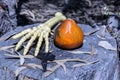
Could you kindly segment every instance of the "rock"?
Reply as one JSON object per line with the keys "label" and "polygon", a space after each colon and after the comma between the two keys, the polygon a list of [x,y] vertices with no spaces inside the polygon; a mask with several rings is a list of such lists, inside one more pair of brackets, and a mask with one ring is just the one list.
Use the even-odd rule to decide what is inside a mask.
{"label": "rock", "polygon": [[[1,80],[3,80],[7,78],[9,80],[17,80],[15,79],[21,80],[20,78],[22,75],[22,80],[25,80],[26,77],[31,80],[35,79],[40,80],[119,80],[118,77],[118,61],[117,50],[112,50],[106,49],[98,45],[99,42],[102,41],[106,41],[110,44],[116,49],[117,49],[117,45],[115,39],[112,37],[110,35],[107,31],[104,36],[102,35],[101,37],[101,31],[103,34],[104,26],[100,27],[100,29],[99,31],[87,25],[79,24],[86,35],[84,39],[83,45],[79,48],[72,50],[65,50],[58,48],[54,45],[53,36],[51,36],[50,41],[50,50],[53,50],[52,55],[53,53],[56,57],[56,60],[66,59],[70,58],[71,59],[78,59],[76,58],[85,59],[87,58],[91,55],[87,54],[80,54],[79,55],[80,51],[85,51],[90,52],[91,50],[91,46],[95,47],[94,48],[94,54],[88,61],[87,59],[87,63],[83,62],[67,62],[65,63],[66,67],[66,75],[64,70],[61,66],[55,71],[47,77],[44,77],[44,72],[38,68],[34,68],[28,67],[20,71],[18,76],[15,76],[15,70],[23,66],[19,66],[19,59],[4,59],[8,56],[3,55],[6,54],[11,54],[7,52],[2,50],[1,50],[3,46],[8,46],[16,43],[19,40],[14,40],[10,38],[13,35],[25,29],[31,27],[39,25],[37,24],[33,24],[35,25],[30,25],[22,27],[19,27],[13,31],[11,31],[7,33],[0,38],[0,76]],[[33,59],[25,59],[25,64],[33,63],[36,64],[40,65],[42,61],[36,58],[31,58]],[[73,67],[75,68],[71,67],[76,64],[86,64],[88,65],[86,65],[79,67]],[[53,63],[50,63],[49,65],[48,63],[48,68],[50,68],[55,65],[57,64]],[[34,49],[33,47],[28,54],[32,54]],[[88,35],[87,33],[92,31],[96,31]],[[23,49],[19,52],[22,54]],[[92,64],[89,64],[91,62],[96,62]],[[42,51],[44,49],[43,47]]]}

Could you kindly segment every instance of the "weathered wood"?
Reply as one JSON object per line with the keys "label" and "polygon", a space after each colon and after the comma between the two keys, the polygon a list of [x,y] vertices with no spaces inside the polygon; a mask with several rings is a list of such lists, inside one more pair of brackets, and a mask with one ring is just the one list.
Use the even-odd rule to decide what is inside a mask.
{"label": "weathered wood", "polygon": [[[35,79],[42,80],[57,80],[55,79],[62,80],[118,80],[118,61],[117,50],[108,50],[102,47],[98,46],[99,41],[107,41],[115,48],[117,48],[116,42],[114,38],[110,36],[110,35],[107,31],[105,34],[105,39],[103,40],[96,35],[101,35],[102,26],[99,31],[90,35],[86,36],[85,37],[82,47],[74,50],[63,50],[56,47],[52,38],[50,38],[50,50],[54,50],[52,53],[56,55],[56,60],[61,59],[72,58],[70,59],[76,58],[85,59],[90,55],[84,54],[73,54],[72,52],[78,53],[75,51],[90,51],[91,49],[91,44],[95,49],[94,53],[95,52],[94,56],[87,62],[97,61],[95,60],[99,61],[93,64],[83,66],[75,68],[72,67],[73,65],[79,63],[77,62],[69,62],[65,63],[67,69],[65,75],[63,68],[61,67],[57,69],[57,70],[47,77],[45,79],[44,75],[44,71],[43,73],[39,68],[34,69],[32,68],[28,68],[21,70],[18,76],[15,76],[15,70],[19,68],[19,59],[5,59],[6,56],[3,54],[11,54],[9,53],[4,51],[0,51],[0,79],[4,80],[5,79],[7,78],[9,80],[14,80],[16,79],[21,80],[20,76],[21,77],[22,75],[22,80],[26,80],[26,78],[29,80]],[[34,24],[36,25],[30,25],[22,27],[19,27],[13,31],[10,31],[0,38],[0,47],[11,45],[17,42],[19,40],[14,40],[10,38],[9,37],[27,28],[36,26],[39,24]],[[25,59],[25,64],[32,63],[37,64],[41,64],[41,62],[39,59],[35,58],[31,59]],[[92,31],[96,30],[87,25],[84,25],[80,24],[85,34],[88,32]],[[48,64],[48,68],[56,64],[51,63],[53,64]],[[34,48],[32,48],[30,53],[29,54],[33,53]],[[20,52],[22,55],[23,49]],[[7,39],[8,38],[10,39]]]}

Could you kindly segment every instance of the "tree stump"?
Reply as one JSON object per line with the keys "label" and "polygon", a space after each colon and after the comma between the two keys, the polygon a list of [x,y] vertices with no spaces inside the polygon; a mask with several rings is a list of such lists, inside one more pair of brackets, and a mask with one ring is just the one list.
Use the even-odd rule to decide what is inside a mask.
{"label": "tree stump", "polygon": [[[14,40],[10,37],[13,35],[27,28],[34,27],[38,25],[39,24],[33,24],[35,25],[30,25],[22,27],[18,27],[18,28],[7,33],[0,38],[0,79],[3,80],[119,80],[118,77],[118,62],[117,49],[117,45],[115,40],[106,30],[104,37],[103,34],[104,30],[104,26],[101,26],[99,30],[94,29],[87,25],[79,24],[81,27],[85,35],[84,41],[82,46],[79,48],[72,50],[65,50],[58,48],[54,45],[54,41],[52,37],[54,37],[55,36],[51,36],[49,40],[50,42],[50,50],[53,50],[52,55],[53,53],[56,57],[56,60],[71,59],[79,59],[77,58],[84,60],[90,56],[89,52],[88,54],[86,53],[91,51],[91,47],[92,45],[94,49],[94,53],[93,55],[89,60],[88,58],[87,63],[80,61],[82,62],[67,62],[65,63],[66,69],[66,74],[63,67],[64,66],[58,65],[55,63],[50,62],[48,65],[48,69],[53,67],[54,66],[59,66],[55,71],[46,77],[45,76],[46,72],[42,72],[42,70],[37,67],[37,68],[30,67],[26,66],[20,66],[19,63],[20,65],[19,59],[6,59],[6,57],[9,57],[4,54],[12,54],[7,51],[12,50],[15,48],[8,49],[4,47],[6,46],[10,46],[18,42],[20,40]],[[29,59],[25,59],[25,61],[24,65],[28,64],[30,63],[39,65],[41,64],[41,60],[34,57],[34,58]],[[106,42],[110,44],[113,49],[110,48],[106,49],[106,48],[99,45],[97,45],[101,43],[99,42]],[[34,47],[32,47],[28,54],[32,54],[34,51]],[[17,69],[22,67],[24,69],[20,70],[18,74],[15,73]],[[23,50],[24,49],[22,49],[18,52],[22,54]],[[80,65],[78,67],[72,66],[75,65],[78,64]],[[80,52],[83,51],[83,54]],[[106,47],[110,47],[108,46],[106,45]],[[94,63],[91,63],[92,62]]]}

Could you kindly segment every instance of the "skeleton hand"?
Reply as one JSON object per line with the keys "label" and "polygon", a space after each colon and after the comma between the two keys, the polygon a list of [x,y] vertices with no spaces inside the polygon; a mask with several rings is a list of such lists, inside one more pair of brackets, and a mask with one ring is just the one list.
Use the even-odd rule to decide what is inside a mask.
{"label": "skeleton hand", "polygon": [[26,55],[28,51],[30,48],[30,47],[32,44],[36,39],[37,38],[39,38],[37,44],[35,52],[35,54],[33,55],[37,56],[39,52],[41,45],[44,39],[45,41],[45,46],[46,44],[45,51],[47,54],[49,49],[49,44],[48,37],[51,31],[51,29],[54,25],[60,21],[62,21],[66,19],[66,18],[62,13],[58,12],[54,15],[56,16],[50,19],[46,22],[42,24],[41,24],[37,27],[33,27],[32,29],[30,28],[23,31],[17,34],[12,37],[14,39],[16,39],[24,35],[25,35],[17,44],[15,50],[16,52],[26,40],[31,37],[31,38],[25,47],[23,54]]}

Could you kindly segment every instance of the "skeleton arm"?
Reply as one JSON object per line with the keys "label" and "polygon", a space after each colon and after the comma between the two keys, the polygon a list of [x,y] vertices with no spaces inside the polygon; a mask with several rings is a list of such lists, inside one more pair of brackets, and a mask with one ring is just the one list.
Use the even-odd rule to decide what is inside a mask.
{"label": "skeleton arm", "polygon": [[38,27],[33,27],[32,29],[30,28],[23,31],[17,34],[12,37],[14,39],[16,39],[22,36],[25,36],[23,37],[22,38],[17,44],[15,50],[17,51],[26,40],[31,37],[31,38],[28,43],[25,47],[23,54],[26,55],[30,48],[30,47],[35,40],[36,39],[38,38],[37,46],[36,47],[35,54],[33,55],[37,56],[39,52],[41,45],[44,39],[45,41],[45,46],[46,44],[45,51],[47,53],[48,53],[49,47],[49,42],[48,37],[51,31],[51,28],[60,21],[64,21],[66,18],[62,13],[58,12],[54,15],[56,16],[52,18],[45,22],[45,23],[38,25]]}

